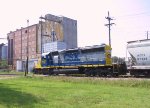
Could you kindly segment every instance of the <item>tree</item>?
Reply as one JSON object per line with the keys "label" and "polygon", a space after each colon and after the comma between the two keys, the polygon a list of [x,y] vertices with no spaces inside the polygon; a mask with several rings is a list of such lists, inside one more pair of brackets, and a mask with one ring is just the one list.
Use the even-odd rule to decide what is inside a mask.
{"label": "tree", "polygon": [[7,60],[0,60],[0,68],[7,68],[8,66]]}
{"label": "tree", "polygon": [[125,62],[125,58],[122,58],[115,56],[112,57],[112,62],[115,63],[119,64],[118,63],[120,64],[124,62]]}

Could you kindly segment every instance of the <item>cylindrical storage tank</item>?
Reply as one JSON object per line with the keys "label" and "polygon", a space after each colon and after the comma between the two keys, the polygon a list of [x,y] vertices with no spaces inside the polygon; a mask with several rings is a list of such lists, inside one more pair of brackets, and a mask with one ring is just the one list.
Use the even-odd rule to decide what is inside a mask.
{"label": "cylindrical storage tank", "polygon": [[2,46],[2,58],[1,56],[2,60],[7,60],[7,50],[8,46],[7,45],[3,45],[5,46]]}
{"label": "cylindrical storage tank", "polygon": [[18,60],[17,59],[16,66],[16,71],[22,71],[22,61]]}

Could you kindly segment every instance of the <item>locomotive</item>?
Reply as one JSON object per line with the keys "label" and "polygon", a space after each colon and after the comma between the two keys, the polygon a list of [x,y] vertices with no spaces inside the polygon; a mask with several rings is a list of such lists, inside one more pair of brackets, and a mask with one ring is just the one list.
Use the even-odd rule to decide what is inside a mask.
{"label": "locomotive", "polygon": [[35,66],[34,71],[34,73],[39,74],[47,74],[51,75],[56,74],[54,75],[61,74],[84,74],[87,76],[110,76],[122,74],[126,74],[126,70],[125,65],[120,64],[118,65],[112,63],[111,52],[112,48],[109,45],[103,44],[100,45],[88,46],[87,47],[71,49],[55,51],[50,52],[46,53],[43,53],[41,58]]}

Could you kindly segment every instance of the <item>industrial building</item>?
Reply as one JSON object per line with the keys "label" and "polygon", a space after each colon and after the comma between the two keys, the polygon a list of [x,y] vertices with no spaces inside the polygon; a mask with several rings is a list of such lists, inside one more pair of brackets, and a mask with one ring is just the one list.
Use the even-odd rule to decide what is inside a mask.
{"label": "industrial building", "polygon": [[43,17],[40,17],[41,19],[38,24],[30,25],[30,26],[18,29],[15,31],[11,31],[11,32],[7,34],[8,40],[8,64],[13,66],[13,68],[18,70],[19,71],[24,71],[26,66],[27,56],[28,58],[28,68],[30,72],[32,70],[34,66],[34,62],[38,62],[36,61],[41,58],[41,53],[47,52],[50,51],[66,49],[75,48],[77,47],[77,21],[66,17],[60,16],[62,17],[51,15],[52,14],[48,14]]}
{"label": "industrial building", "polygon": [[[77,21],[63,16],[60,17],[49,14],[48,14],[46,15],[44,16],[46,17],[41,17],[41,20],[39,24],[38,39],[40,40],[38,40],[39,42],[37,43],[41,43],[43,51],[47,47],[44,47],[45,42],[46,43],[55,44],[55,46],[61,47],[66,46],[65,50],[66,49],[76,48],[77,46]],[[53,49],[53,51],[55,50],[59,50],[57,49]],[[42,37],[42,41],[41,42],[41,37]],[[40,51],[42,50],[40,49],[39,49]],[[41,27],[42,24],[42,29]],[[42,36],[41,35],[42,32]],[[39,48],[41,48],[40,46]],[[54,48],[53,46],[52,48]],[[56,43],[53,43],[54,42]]]}

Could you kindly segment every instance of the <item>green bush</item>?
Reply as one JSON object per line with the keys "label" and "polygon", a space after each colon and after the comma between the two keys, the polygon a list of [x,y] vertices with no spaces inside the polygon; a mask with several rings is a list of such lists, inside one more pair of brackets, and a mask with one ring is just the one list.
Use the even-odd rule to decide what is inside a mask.
{"label": "green bush", "polygon": [[1,70],[3,68],[8,68],[8,65],[7,60],[1,60],[0,62],[0,66]]}

